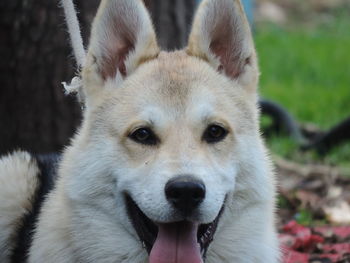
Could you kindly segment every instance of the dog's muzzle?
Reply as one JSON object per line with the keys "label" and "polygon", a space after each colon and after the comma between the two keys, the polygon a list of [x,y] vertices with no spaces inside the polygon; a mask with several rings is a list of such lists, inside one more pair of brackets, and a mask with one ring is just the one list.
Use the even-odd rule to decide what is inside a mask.
{"label": "dog's muzzle", "polygon": [[205,257],[208,248],[213,239],[220,218],[224,208],[224,204],[218,215],[213,222],[206,224],[202,224],[186,220],[200,204],[205,199],[205,185],[200,181],[188,176],[183,176],[170,180],[165,187],[165,195],[170,204],[181,214],[184,220],[175,222],[168,223],[154,222],[145,215],[129,194],[125,194],[126,207],[133,226],[141,241],[144,247],[150,255],[149,263],[166,263],[170,262],[183,263],[202,263]]}

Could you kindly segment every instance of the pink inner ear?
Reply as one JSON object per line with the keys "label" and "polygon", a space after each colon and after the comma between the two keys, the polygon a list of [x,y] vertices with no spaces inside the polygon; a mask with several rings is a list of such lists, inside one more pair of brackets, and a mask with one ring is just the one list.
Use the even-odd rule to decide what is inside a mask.
{"label": "pink inner ear", "polygon": [[112,10],[108,10],[108,15],[105,16],[105,22],[101,24],[105,27],[101,30],[104,35],[99,39],[102,53],[102,58],[99,62],[100,70],[103,79],[114,78],[119,70],[122,75],[126,77],[126,67],[125,63],[128,56],[131,51],[134,50],[136,42],[137,31],[139,27],[137,24],[138,20],[136,16],[133,18],[124,14],[121,14],[119,9],[116,9],[112,14]]}
{"label": "pink inner ear", "polygon": [[[126,68],[125,61],[127,57],[129,52],[130,52],[130,48],[128,48],[126,47],[119,51],[119,60],[117,62],[117,68],[122,75],[122,76],[126,76]],[[117,72],[114,73],[114,74],[115,75]]]}
{"label": "pink inner ear", "polygon": [[242,33],[237,25],[238,22],[233,19],[230,14],[225,13],[219,17],[216,17],[216,23],[214,23],[214,28],[211,29],[210,35],[211,41],[210,45],[210,49],[220,61],[219,70],[224,72],[228,76],[232,78],[237,78],[244,70],[246,64],[246,58],[242,57],[243,46],[242,48],[244,37]]}
{"label": "pink inner ear", "polygon": [[220,39],[213,41],[210,45],[210,50],[219,58],[220,62],[219,71],[223,70],[226,74],[232,78],[236,78],[244,71],[245,62],[240,56],[239,47],[233,43],[234,41],[228,39],[228,37],[223,37],[226,39]]}
{"label": "pink inner ear", "polygon": [[103,58],[102,60],[103,64],[101,66],[101,74],[104,80],[115,77],[117,73],[117,69],[124,76],[126,76],[126,67],[125,62],[129,53],[134,49],[134,47],[130,41],[125,40],[125,44],[116,44],[112,47],[110,47],[108,53],[108,57]]}

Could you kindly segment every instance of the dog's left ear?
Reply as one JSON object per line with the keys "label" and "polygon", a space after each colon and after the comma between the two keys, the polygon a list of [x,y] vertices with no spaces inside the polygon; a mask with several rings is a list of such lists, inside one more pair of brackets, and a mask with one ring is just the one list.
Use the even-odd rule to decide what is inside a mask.
{"label": "dog's left ear", "polygon": [[83,69],[83,78],[85,91],[87,96],[99,89],[106,81],[128,76],[133,73],[139,65],[157,56],[159,52],[155,34],[150,17],[146,8],[141,0],[102,0],[93,24],[92,29],[86,63]]}
{"label": "dog's left ear", "polygon": [[257,61],[253,42],[249,26],[241,4],[239,0],[204,0],[199,7],[195,17],[187,49],[187,54],[198,57],[208,62],[217,70],[225,74],[232,79],[239,81],[242,85],[255,90],[257,84],[258,72]]}

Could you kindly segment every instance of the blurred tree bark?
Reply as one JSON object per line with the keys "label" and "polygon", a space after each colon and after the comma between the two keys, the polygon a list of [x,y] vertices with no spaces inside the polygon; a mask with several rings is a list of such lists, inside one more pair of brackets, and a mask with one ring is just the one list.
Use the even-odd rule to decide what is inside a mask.
{"label": "blurred tree bark", "polygon": [[[74,97],[64,95],[61,81],[69,81],[74,75],[74,62],[65,27],[63,14],[57,1],[37,0],[2,0],[0,4],[0,142],[0,155],[15,149],[24,149],[36,153],[43,153],[59,151],[67,144],[79,124],[81,117],[80,108]],[[186,43],[196,0],[144,0],[152,14],[161,46],[165,49],[170,50],[183,47]],[[87,0],[74,1],[79,11],[79,17],[83,32],[83,36],[86,45],[91,22],[95,14],[99,1]]]}
{"label": "blurred tree bark", "polygon": [[193,14],[195,10],[196,6],[196,0],[145,0],[145,5],[149,8],[156,30],[159,44],[163,49],[167,50],[171,50],[183,48],[187,44],[187,40],[188,36],[191,26]]}

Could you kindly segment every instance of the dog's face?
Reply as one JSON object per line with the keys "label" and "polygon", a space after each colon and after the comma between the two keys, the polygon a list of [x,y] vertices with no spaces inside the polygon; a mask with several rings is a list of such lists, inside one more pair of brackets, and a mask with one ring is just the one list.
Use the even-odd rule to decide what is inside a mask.
{"label": "dog's face", "polygon": [[133,0],[103,1],[94,23],[87,63],[84,69],[83,76],[87,108],[80,141],[81,147],[98,161],[94,168],[97,177],[99,169],[115,180],[112,195],[117,206],[124,208],[118,215],[126,229],[131,226],[150,254],[150,262],[159,263],[164,262],[177,251],[177,256],[187,258],[179,262],[201,262],[200,252],[204,254],[213,237],[222,212],[225,208],[225,199],[234,192],[237,174],[243,163],[254,162],[248,158],[254,157],[254,144],[259,137],[256,104],[257,65],[249,29],[239,1],[229,0],[209,0],[202,3],[197,14],[187,49],[170,53],[159,51],[149,17],[141,1]]}

